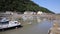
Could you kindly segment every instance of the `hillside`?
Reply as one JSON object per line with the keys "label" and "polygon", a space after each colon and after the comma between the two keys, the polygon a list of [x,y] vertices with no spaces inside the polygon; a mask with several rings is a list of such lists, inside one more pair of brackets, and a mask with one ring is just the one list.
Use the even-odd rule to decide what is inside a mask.
{"label": "hillside", "polygon": [[40,11],[48,13],[55,13],[51,11],[46,8],[40,6],[34,3],[33,1],[29,0],[0,0],[0,11],[18,11],[23,13],[25,11],[32,11],[36,12],[40,10]]}

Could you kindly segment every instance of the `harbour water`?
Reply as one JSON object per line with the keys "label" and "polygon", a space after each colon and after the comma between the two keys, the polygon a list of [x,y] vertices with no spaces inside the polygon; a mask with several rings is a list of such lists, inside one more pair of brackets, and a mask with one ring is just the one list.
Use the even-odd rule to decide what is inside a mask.
{"label": "harbour water", "polygon": [[48,30],[51,28],[53,23],[51,22],[53,21],[45,20],[39,23],[35,23],[23,25],[23,27],[21,28],[9,30],[0,32],[0,34],[48,34]]}

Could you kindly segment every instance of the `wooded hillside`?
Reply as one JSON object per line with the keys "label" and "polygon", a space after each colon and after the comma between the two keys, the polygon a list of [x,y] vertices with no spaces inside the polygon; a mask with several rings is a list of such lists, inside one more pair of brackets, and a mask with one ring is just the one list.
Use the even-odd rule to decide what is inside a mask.
{"label": "wooded hillside", "polygon": [[48,13],[55,13],[51,11],[46,8],[40,6],[33,2],[34,1],[28,0],[0,0],[0,11],[17,11],[21,12],[28,11],[36,11],[34,12],[40,11]]}

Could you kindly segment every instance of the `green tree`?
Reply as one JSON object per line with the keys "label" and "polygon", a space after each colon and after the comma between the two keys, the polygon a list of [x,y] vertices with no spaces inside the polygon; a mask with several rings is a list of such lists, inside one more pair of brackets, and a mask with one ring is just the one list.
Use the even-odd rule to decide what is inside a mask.
{"label": "green tree", "polygon": [[48,13],[55,13],[51,11],[46,8],[40,6],[33,2],[34,1],[28,0],[0,0],[0,11],[18,11],[23,13],[25,11],[36,11],[34,12],[40,11]]}

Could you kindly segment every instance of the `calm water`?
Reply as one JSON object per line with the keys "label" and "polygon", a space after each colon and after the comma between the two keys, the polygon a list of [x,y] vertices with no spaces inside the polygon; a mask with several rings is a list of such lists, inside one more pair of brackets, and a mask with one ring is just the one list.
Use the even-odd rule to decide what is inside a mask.
{"label": "calm water", "polygon": [[52,26],[52,22],[50,21],[46,21],[48,20],[44,21],[40,23],[33,23],[28,25],[28,24],[23,26],[22,28],[15,29],[11,30],[7,30],[7,31],[0,32],[0,34],[48,34],[48,31],[51,26]]}

